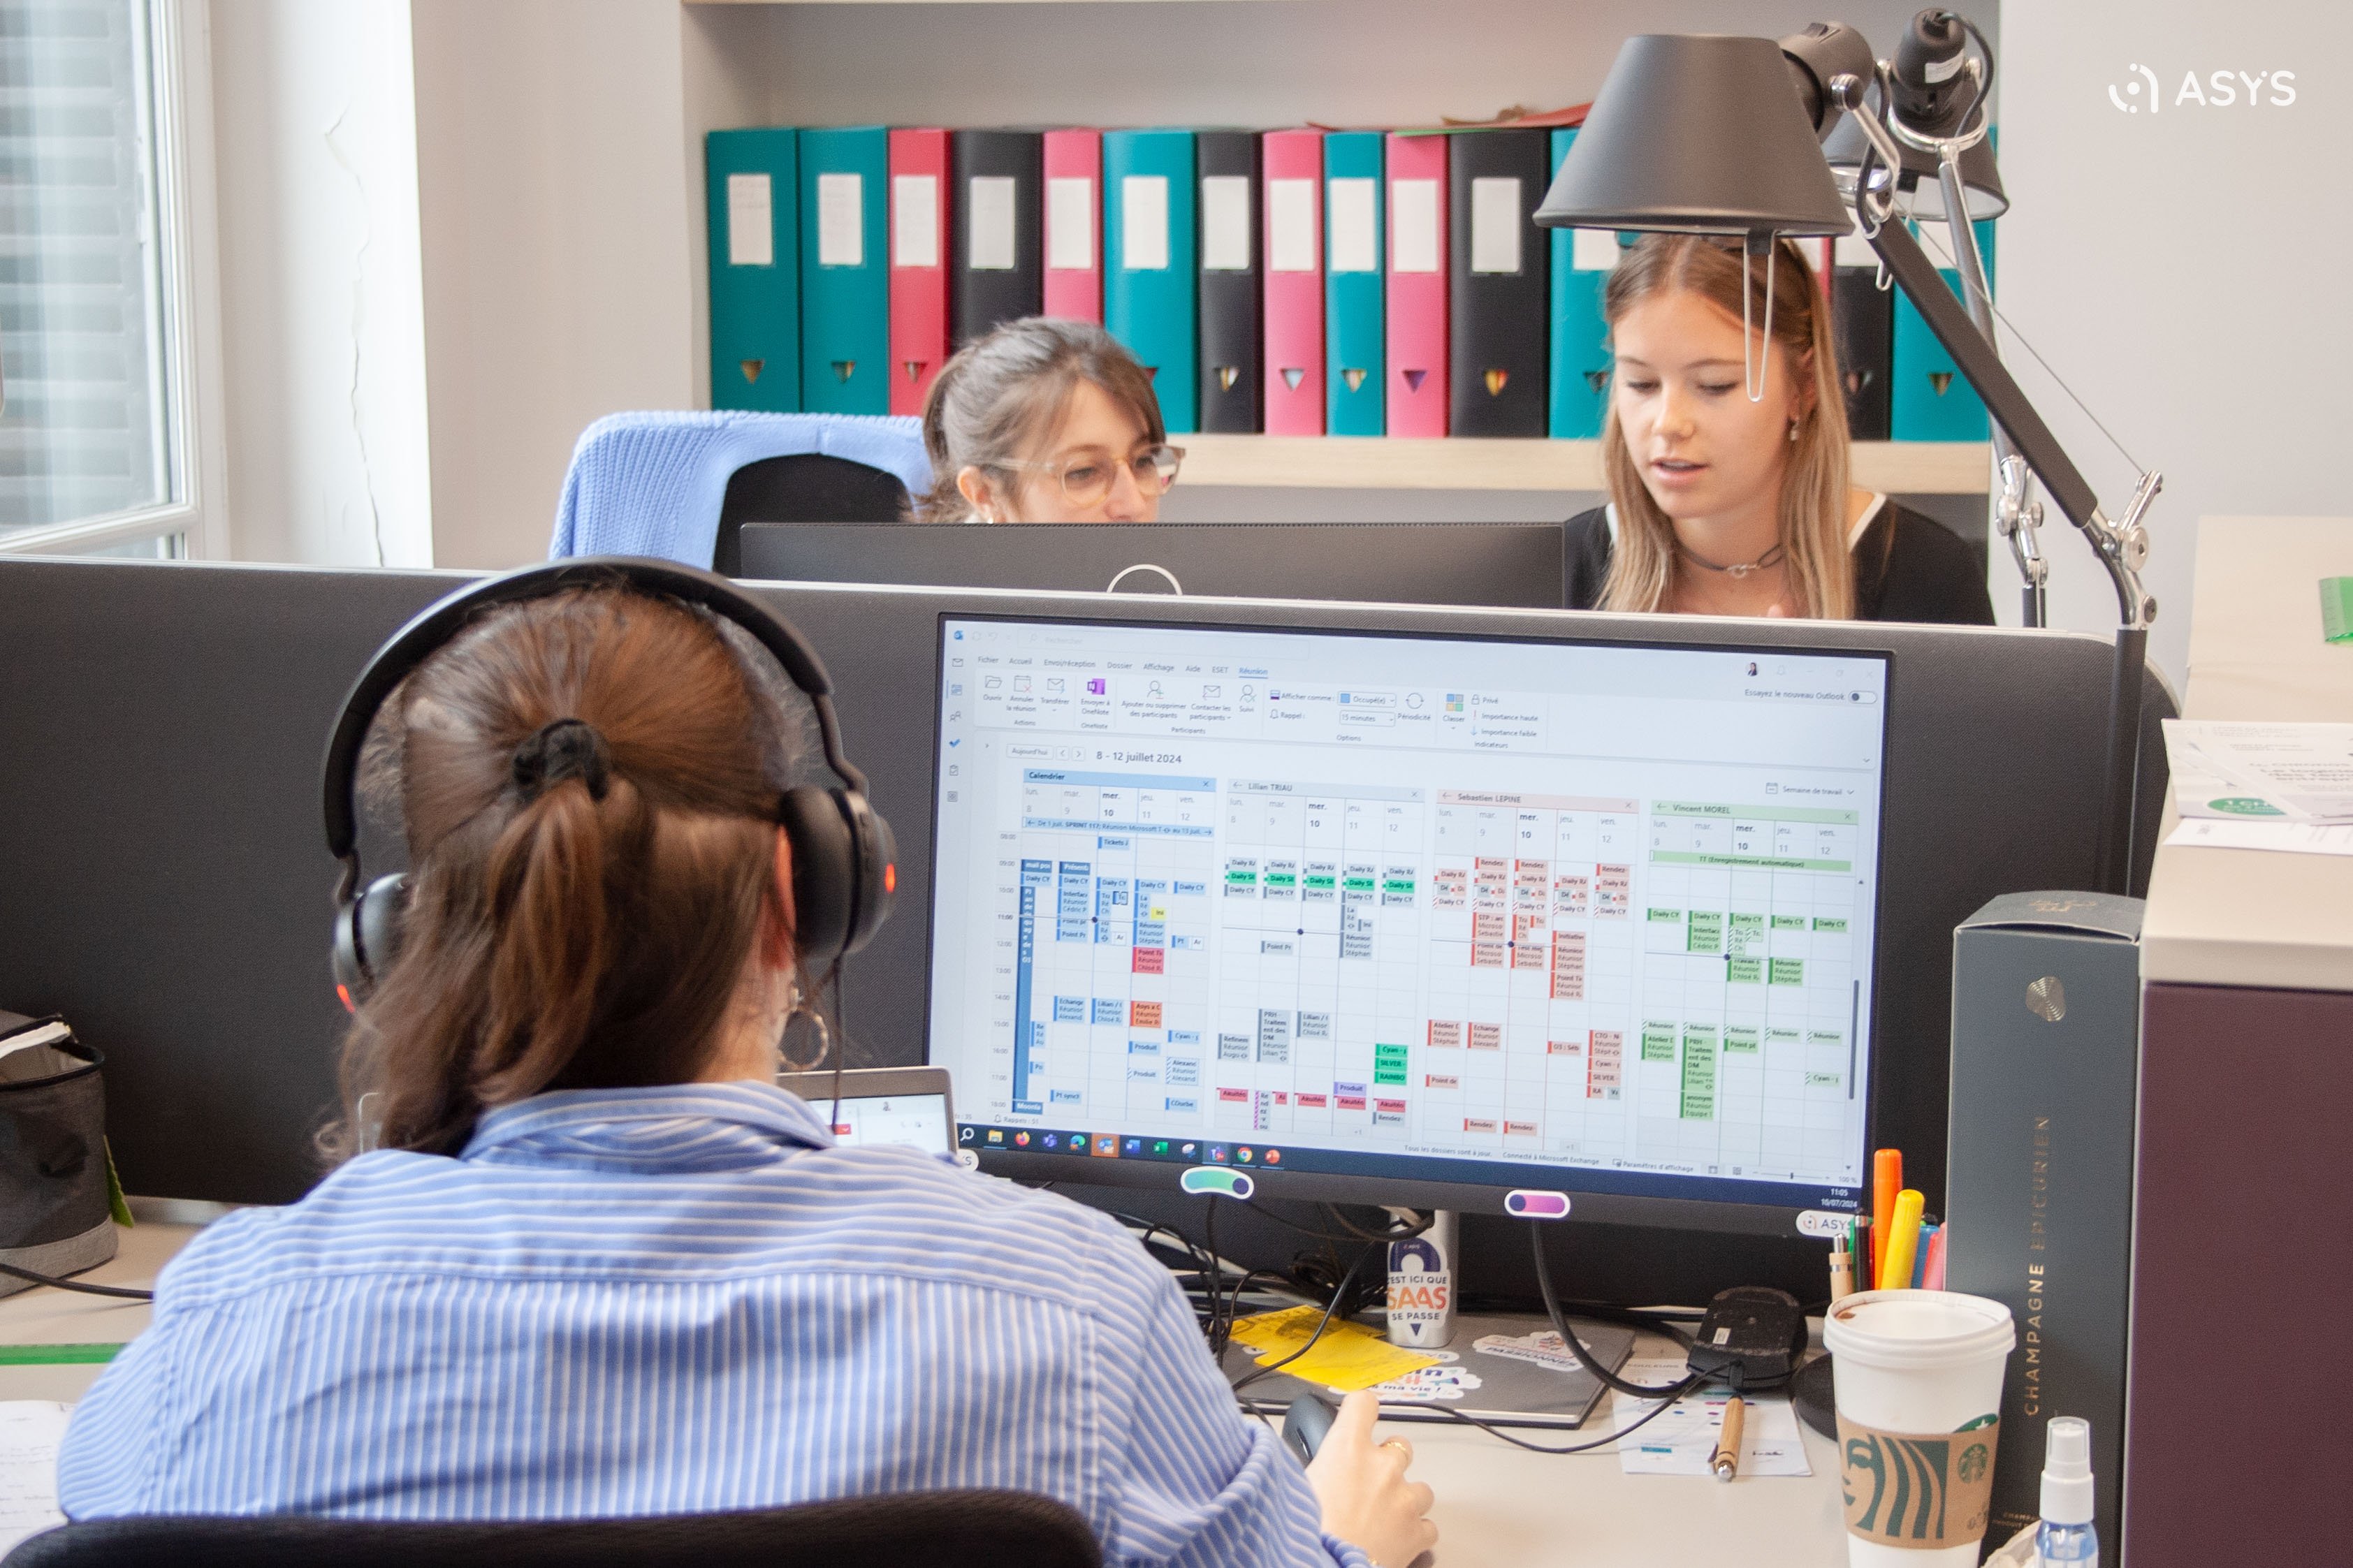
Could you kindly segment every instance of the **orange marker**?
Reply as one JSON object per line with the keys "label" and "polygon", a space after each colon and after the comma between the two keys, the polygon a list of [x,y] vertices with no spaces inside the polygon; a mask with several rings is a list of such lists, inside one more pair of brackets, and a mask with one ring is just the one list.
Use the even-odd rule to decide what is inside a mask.
{"label": "orange marker", "polygon": [[1897,1196],[1903,1186],[1903,1161],[1900,1150],[1883,1149],[1876,1152],[1873,1165],[1873,1198],[1872,1237],[1872,1266],[1867,1276],[1876,1289],[1880,1279]]}

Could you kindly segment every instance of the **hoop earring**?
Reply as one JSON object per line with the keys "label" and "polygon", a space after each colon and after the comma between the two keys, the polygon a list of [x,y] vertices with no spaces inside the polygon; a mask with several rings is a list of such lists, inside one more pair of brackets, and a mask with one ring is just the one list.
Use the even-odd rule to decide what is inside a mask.
{"label": "hoop earring", "polygon": [[[780,1032],[778,1046],[778,1059],[783,1070],[791,1073],[804,1073],[817,1070],[831,1052],[829,1030],[820,1011],[797,999],[796,1005],[786,1016],[785,1030]],[[795,1061],[785,1053],[782,1037],[788,1032],[792,1019],[806,1016],[813,1022],[819,1036],[818,1054],[805,1063]]]}

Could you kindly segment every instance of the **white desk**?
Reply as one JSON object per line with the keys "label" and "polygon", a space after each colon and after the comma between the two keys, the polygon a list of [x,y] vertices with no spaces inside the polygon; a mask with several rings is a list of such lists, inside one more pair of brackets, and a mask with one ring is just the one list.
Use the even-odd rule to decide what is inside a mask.
{"label": "white desk", "polygon": [[[1570,1457],[1532,1455],[1467,1426],[1414,1424],[1384,1427],[1415,1445],[1417,1476],[1434,1487],[1441,1537],[1439,1563],[1448,1568],[1638,1568],[1737,1560],[1742,1568],[1838,1568],[1846,1562],[1834,1445],[1809,1430],[1804,1436],[1814,1475],[1806,1479],[1746,1478],[1727,1485],[1695,1478],[1625,1476],[1612,1448]],[[126,1342],[149,1324],[148,1306],[37,1288],[0,1300],[0,1345]],[[93,1283],[144,1286],[195,1229],[190,1226],[144,1223],[123,1234],[117,1259],[82,1278]],[[0,1398],[76,1400],[102,1369],[98,1364],[0,1365]],[[1534,1441],[1567,1444],[1608,1430],[1606,1407],[1582,1434],[1529,1433]],[[1636,1353],[1665,1352],[1664,1342],[1643,1337]]]}

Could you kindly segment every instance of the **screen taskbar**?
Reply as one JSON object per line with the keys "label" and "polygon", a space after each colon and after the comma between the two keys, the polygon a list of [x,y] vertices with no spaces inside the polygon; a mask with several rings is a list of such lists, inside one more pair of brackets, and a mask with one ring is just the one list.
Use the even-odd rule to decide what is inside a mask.
{"label": "screen taskbar", "polygon": [[1859,1188],[1757,1178],[1579,1166],[1567,1167],[1416,1154],[1361,1152],[1262,1142],[1172,1137],[967,1122],[958,1124],[958,1147],[994,1154],[1076,1156],[1176,1165],[1227,1165],[1249,1170],[1379,1178],[1493,1188],[1546,1190],[1662,1198],[1792,1209],[1855,1212],[1860,1208]]}

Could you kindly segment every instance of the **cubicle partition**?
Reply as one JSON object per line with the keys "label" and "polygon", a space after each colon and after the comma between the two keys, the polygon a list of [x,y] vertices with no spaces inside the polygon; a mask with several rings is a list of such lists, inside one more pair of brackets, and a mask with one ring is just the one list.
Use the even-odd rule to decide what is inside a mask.
{"label": "cubicle partition", "polygon": [[[138,1193],[237,1201],[284,1202],[317,1177],[311,1139],[332,1101],[333,1056],[343,1023],[326,964],[334,866],[322,840],[317,764],[348,682],[392,628],[463,579],[454,574],[0,559],[0,1008],[63,1014],[107,1056],[111,1137],[125,1184]],[[833,673],[845,734],[902,846],[899,914],[846,971],[846,1011],[854,1064],[912,1063],[923,1055],[936,624],[948,612],[1750,647],[1884,649],[1893,655],[1877,1032],[1876,1138],[1901,1145],[1933,1208],[1941,1203],[1952,927],[1997,892],[2087,886],[2092,874],[2109,658],[2106,642],[2069,633],[1104,595],[751,584],[814,640]],[[2152,673],[2147,758],[2172,700]],[[368,842],[370,869],[398,864],[397,847]],[[2153,832],[2158,788],[2147,787],[2142,859]]]}

